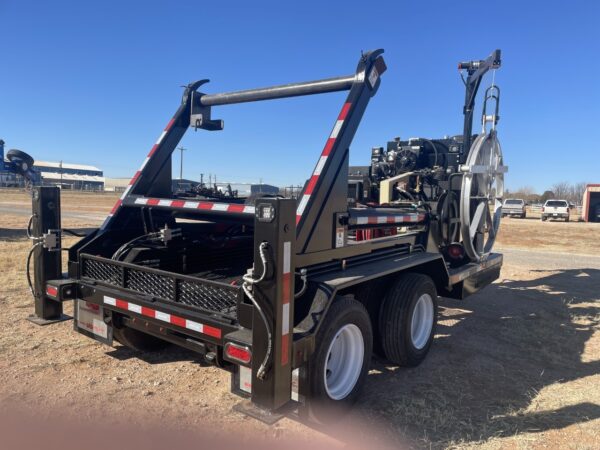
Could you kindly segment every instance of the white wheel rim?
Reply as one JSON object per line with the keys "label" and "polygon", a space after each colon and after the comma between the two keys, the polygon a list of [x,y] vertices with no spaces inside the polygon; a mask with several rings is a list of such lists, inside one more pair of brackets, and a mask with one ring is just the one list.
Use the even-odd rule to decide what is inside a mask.
{"label": "white wheel rim", "polygon": [[413,310],[411,322],[411,340],[414,347],[419,350],[425,347],[429,339],[433,327],[434,313],[433,298],[428,294],[423,294],[418,299]]}
{"label": "white wheel rim", "polygon": [[356,384],[360,375],[362,369],[364,357],[364,341],[361,330],[355,324],[347,324],[338,330],[329,347],[326,358],[324,374],[324,383],[328,396],[334,400],[341,400],[348,396]]}

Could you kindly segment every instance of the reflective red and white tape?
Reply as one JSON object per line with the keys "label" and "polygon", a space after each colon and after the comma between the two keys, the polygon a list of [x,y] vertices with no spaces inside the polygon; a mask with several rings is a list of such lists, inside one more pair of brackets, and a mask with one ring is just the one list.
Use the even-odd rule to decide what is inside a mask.
{"label": "reflective red and white tape", "polygon": [[175,208],[192,209],[206,210],[226,212],[235,213],[254,214],[256,207],[242,204],[216,203],[212,202],[176,200],[140,197],[136,199],[134,203],[139,205],[156,206],[171,207]]}
{"label": "reflective red and white tape", "polygon": [[187,329],[193,331],[217,338],[221,339],[221,330],[217,328],[183,318],[172,314],[161,312],[152,308],[145,307],[140,305],[116,298],[104,296],[103,300],[104,304],[145,316],[151,318]]}
{"label": "reflective red and white tape", "polygon": [[403,215],[381,216],[366,216],[354,218],[350,218],[349,222],[351,226],[352,225],[387,224],[406,223],[414,223],[424,221],[426,217],[425,214],[405,214]]}
{"label": "reflective red and white tape", "polygon": [[284,242],[283,252],[282,287],[282,325],[281,330],[282,338],[281,365],[283,366],[287,365],[289,361],[290,317],[291,283],[291,242]]}
{"label": "reflective red and white tape", "polygon": [[173,117],[168,123],[156,142],[153,146],[145,159],[142,164],[140,168],[134,175],[119,200],[118,199],[111,211],[103,223],[100,229],[104,229],[111,219],[112,217],[120,207],[125,199],[129,193],[133,185],[137,180],[143,170],[150,159],[154,154],[164,139],[167,133],[171,128],[174,122]]}
{"label": "reflective red and white tape", "polygon": [[315,189],[316,185],[332,149],[351,107],[351,103],[345,103],[341,111],[323,150],[312,175],[301,198],[297,208],[296,217],[296,223],[298,224],[301,219],[309,200]]}

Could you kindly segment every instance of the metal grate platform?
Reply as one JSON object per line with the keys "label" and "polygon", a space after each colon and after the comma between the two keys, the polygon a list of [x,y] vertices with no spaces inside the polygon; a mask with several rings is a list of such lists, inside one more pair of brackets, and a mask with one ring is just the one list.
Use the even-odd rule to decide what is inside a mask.
{"label": "metal grate platform", "polygon": [[232,318],[236,318],[236,308],[238,300],[242,294],[241,287],[215,281],[206,280],[150,268],[146,268],[104,258],[82,254],[81,259],[81,275],[83,279],[147,295],[163,301],[177,303],[201,309],[207,312],[218,313]]}

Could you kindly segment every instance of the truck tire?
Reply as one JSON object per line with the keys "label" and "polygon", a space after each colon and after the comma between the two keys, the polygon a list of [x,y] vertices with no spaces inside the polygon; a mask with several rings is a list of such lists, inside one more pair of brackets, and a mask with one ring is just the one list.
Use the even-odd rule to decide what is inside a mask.
{"label": "truck tire", "polygon": [[352,297],[337,297],[330,307],[315,338],[315,350],[308,363],[308,381],[309,393],[307,401],[308,411],[310,419],[318,423],[332,422],[341,417],[356,402],[367,375],[372,354],[372,328],[368,313],[363,305]]}
{"label": "truck tire", "polygon": [[379,313],[383,297],[387,291],[386,280],[381,278],[379,278],[362,284],[356,287],[352,292],[353,297],[362,304],[369,314],[373,336],[373,352],[375,355],[383,357],[384,355],[380,340],[379,325]]}
{"label": "truck tire", "polygon": [[417,366],[423,361],[428,352],[434,337],[437,320],[437,292],[436,287],[432,279],[425,275],[417,273],[407,273],[400,276],[385,297],[380,312],[379,326],[381,334],[381,340],[386,359],[402,366]]}
{"label": "truck tire", "polygon": [[153,336],[131,328],[125,326],[121,327],[113,327],[113,338],[123,345],[135,351],[150,352],[160,351],[170,345],[170,343]]}
{"label": "truck tire", "polygon": [[546,221],[546,216],[545,218],[542,214],[541,219],[542,222]]}
{"label": "truck tire", "polygon": [[567,217],[565,218],[565,222],[569,222],[569,219],[571,218]]}

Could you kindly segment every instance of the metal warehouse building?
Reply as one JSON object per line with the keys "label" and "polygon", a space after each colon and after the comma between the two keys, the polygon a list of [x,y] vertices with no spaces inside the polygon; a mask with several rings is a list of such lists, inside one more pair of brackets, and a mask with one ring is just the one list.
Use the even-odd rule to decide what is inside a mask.
{"label": "metal warehouse building", "polygon": [[64,189],[85,190],[104,190],[105,179],[101,170],[95,166],[57,162],[36,161],[33,167],[40,175],[40,183],[44,185],[54,185],[59,186]]}
{"label": "metal warehouse building", "polygon": [[582,215],[583,220],[587,222],[600,222],[599,212],[600,206],[600,184],[589,184],[586,188],[583,198]]}

